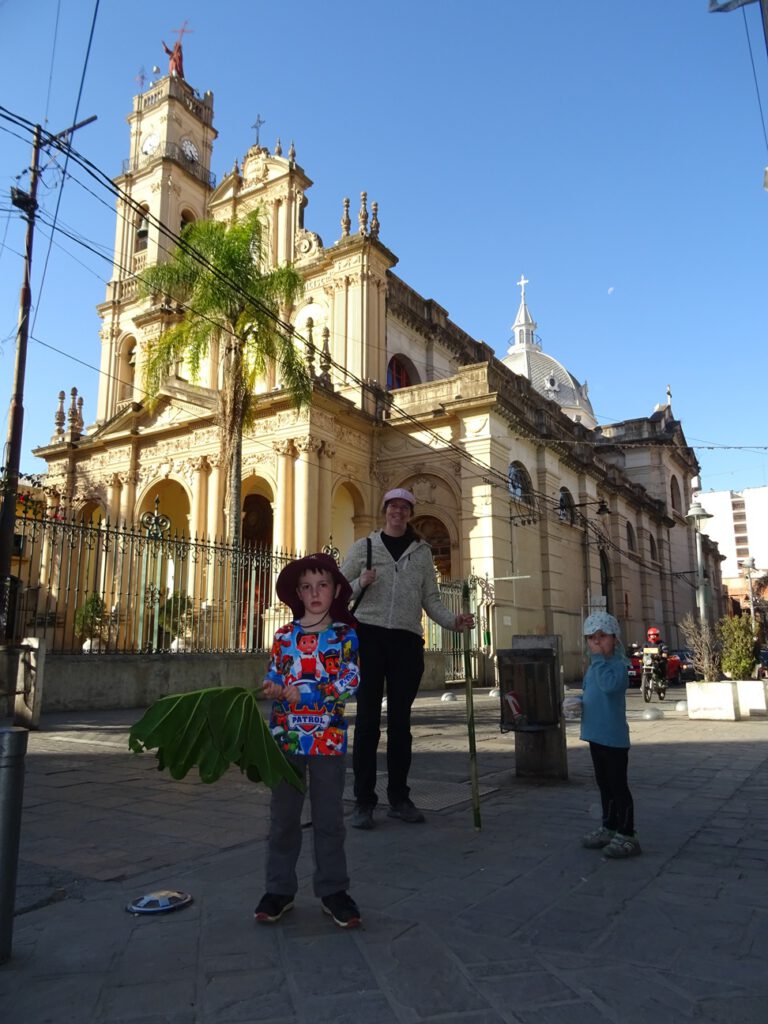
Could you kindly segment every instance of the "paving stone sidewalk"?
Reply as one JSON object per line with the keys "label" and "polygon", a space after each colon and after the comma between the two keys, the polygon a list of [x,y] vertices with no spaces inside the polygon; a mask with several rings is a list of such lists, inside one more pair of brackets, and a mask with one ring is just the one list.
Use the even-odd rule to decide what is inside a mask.
{"label": "paving stone sidewalk", "polygon": [[[483,829],[475,831],[470,804],[464,700],[446,704],[431,696],[418,698],[414,711],[413,797],[428,813],[426,825],[407,825],[378,812],[374,831],[347,833],[352,892],[364,912],[364,928],[347,933],[333,927],[312,895],[309,834],[302,855],[297,907],[273,928],[254,925],[251,912],[262,891],[269,793],[233,772],[212,787],[191,778],[178,783],[154,769],[154,757],[127,753],[126,733],[139,711],[47,716],[29,743],[13,958],[0,968],[0,1019],[5,1024],[192,1024],[364,1022],[368,1024],[533,1024],[636,1024],[694,1021],[765,1024],[768,1016],[768,721],[692,722],[674,707],[682,692],[672,690],[660,721],[645,721],[639,693],[629,694],[633,746],[629,768],[644,856],[617,863],[579,847],[579,837],[593,827],[600,811],[586,746],[578,740],[578,724],[568,724],[569,782],[516,780],[513,736],[498,732],[498,702],[479,692],[475,699]],[[169,914],[137,917],[124,910],[130,900],[157,889],[180,889],[194,896],[190,907]]]}

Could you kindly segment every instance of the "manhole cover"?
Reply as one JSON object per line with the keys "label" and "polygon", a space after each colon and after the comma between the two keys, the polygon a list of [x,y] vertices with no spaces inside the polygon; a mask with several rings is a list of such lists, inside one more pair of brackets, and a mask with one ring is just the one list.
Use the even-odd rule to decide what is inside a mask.
{"label": "manhole cover", "polygon": [[188,906],[192,901],[192,896],[180,891],[164,890],[147,894],[136,899],[126,905],[126,911],[135,914],[151,914],[168,912]]}

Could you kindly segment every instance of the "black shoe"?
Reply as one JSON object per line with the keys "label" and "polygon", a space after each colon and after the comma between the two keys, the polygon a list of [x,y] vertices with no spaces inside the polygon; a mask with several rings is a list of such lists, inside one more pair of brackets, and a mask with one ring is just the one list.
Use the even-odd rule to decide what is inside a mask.
{"label": "black shoe", "polygon": [[373,812],[373,807],[369,806],[364,806],[356,804],[350,818],[350,826],[357,829],[369,830],[374,827]]}
{"label": "black shoe", "polygon": [[408,823],[421,823],[425,822],[425,816],[413,803],[409,798],[390,806],[388,813],[388,817],[397,818]]}
{"label": "black shoe", "polygon": [[355,928],[361,926],[361,917],[359,909],[354,901],[346,891],[340,891],[336,893],[322,898],[321,902],[323,912],[329,915],[337,926],[344,928]]}
{"label": "black shoe", "polygon": [[275,923],[288,911],[294,907],[294,897],[291,895],[282,895],[267,892],[262,897],[254,912],[255,920],[259,923],[266,924]]}

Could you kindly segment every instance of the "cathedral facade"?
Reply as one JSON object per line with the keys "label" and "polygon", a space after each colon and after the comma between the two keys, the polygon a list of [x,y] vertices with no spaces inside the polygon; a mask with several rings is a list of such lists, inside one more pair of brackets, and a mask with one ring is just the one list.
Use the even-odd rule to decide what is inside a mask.
{"label": "cathedral facade", "polygon": [[[384,242],[376,202],[342,200],[339,238],[327,246],[304,222],[311,182],[292,150],[254,145],[217,186],[210,173],[215,132],[212,93],[198,94],[179,74],[171,74],[135,97],[130,118],[130,155],[119,178],[113,275],[100,308],[101,374],[95,422],[85,429],[76,395],[67,415],[62,392],[53,440],[35,452],[47,461],[46,493],[49,505],[112,522],[136,523],[157,501],[176,529],[193,537],[220,537],[225,529],[225,467],[220,463],[215,396],[221,381],[221,361],[215,343],[196,380],[180,362],[150,409],[144,400],[141,371],[152,342],[181,314],[161,298],[141,299],[136,277],[144,267],[165,258],[185,224],[203,218],[235,221],[258,206],[263,213],[271,263],[292,262],[305,281],[302,300],[283,314],[304,349],[314,383],[311,403],[297,411],[274,371],[260,382],[255,425],[243,436],[242,541],[293,552],[314,551],[329,543],[343,553],[353,541],[379,525],[381,494],[390,487],[407,486],[418,499],[415,524],[432,546],[443,579],[471,578],[481,607],[482,643],[489,654],[508,645],[513,634],[558,634],[566,679],[579,675],[582,652],[580,623],[590,608],[605,607],[620,619],[627,642],[641,642],[650,623],[659,626],[672,647],[682,643],[678,623],[695,608],[696,537],[685,517],[699,467],[667,400],[648,417],[597,427],[586,388],[540,348],[523,281],[513,345],[504,359],[460,329],[434,299],[422,297],[393,272],[398,258]],[[716,549],[706,546],[712,619],[720,615],[719,561]]]}

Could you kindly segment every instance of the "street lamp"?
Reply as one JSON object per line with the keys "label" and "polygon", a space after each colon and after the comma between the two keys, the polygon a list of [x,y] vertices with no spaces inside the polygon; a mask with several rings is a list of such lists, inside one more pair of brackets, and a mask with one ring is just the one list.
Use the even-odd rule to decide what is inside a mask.
{"label": "street lamp", "polygon": [[755,560],[753,556],[745,559],[739,560],[740,565],[744,571],[744,574],[748,582],[749,599],[752,634],[755,635],[755,622],[754,601],[752,579],[752,574],[755,570]]}
{"label": "street lamp", "polygon": [[711,514],[707,512],[699,502],[695,501],[691,506],[685,517],[687,521],[693,524],[696,538],[697,584],[697,601],[700,623],[703,627],[706,620],[706,601],[701,533],[701,523],[711,518]]}

